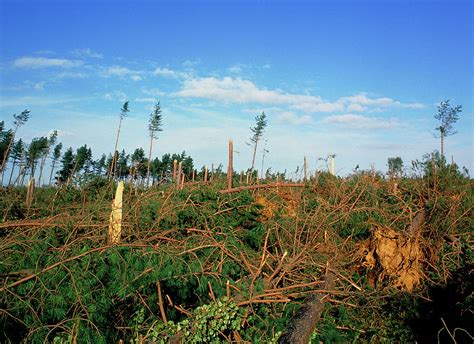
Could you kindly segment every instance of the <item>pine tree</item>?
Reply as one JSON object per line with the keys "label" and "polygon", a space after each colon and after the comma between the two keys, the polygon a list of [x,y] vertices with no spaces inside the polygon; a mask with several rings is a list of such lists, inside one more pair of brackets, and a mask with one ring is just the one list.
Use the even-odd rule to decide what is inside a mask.
{"label": "pine tree", "polygon": [[43,154],[40,167],[40,173],[38,181],[38,185],[41,185],[42,176],[44,167],[46,160],[49,155],[52,146],[54,146],[57,140],[58,135],[57,130],[54,130],[52,134],[50,136],[48,140],[47,145],[44,151],[43,150]]}
{"label": "pine tree", "polygon": [[123,105],[121,109],[119,124],[119,126],[117,132],[116,140],[114,149],[113,153],[113,157],[109,172],[109,178],[115,179],[116,170],[117,152],[118,143],[123,119],[127,116],[128,112],[130,112],[128,105],[129,105],[129,101],[126,101]]}
{"label": "pine tree", "polygon": [[20,161],[23,157],[25,146],[21,138],[13,145],[11,152],[12,162],[12,167],[8,183],[10,186],[16,163]]}
{"label": "pine tree", "polygon": [[147,166],[146,185],[147,189],[149,186],[150,169],[152,150],[153,140],[158,138],[158,132],[162,130],[162,118],[160,102],[155,105],[154,111],[150,114],[149,125],[150,142],[148,162]]}
{"label": "pine tree", "polygon": [[51,185],[52,178],[55,166],[57,161],[60,159],[62,147],[62,143],[59,143],[54,147],[52,159],[52,163],[49,181],[49,185]]}
{"label": "pine tree", "polygon": [[2,184],[3,182],[3,177],[10,149],[13,144],[18,128],[24,124],[28,121],[30,115],[30,111],[25,109],[25,110],[18,115],[16,114],[13,115],[14,119],[14,127],[13,134],[10,139],[9,143],[3,154],[3,158],[2,163],[0,167],[0,171],[2,174]]}
{"label": "pine tree", "polygon": [[33,138],[32,141],[29,146],[28,153],[28,160],[27,165],[30,167],[31,171],[31,178],[34,178],[38,160],[39,160],[44,153],[44,152],[47,148],[48,143],[48,139],[45,137],[41,137],[39,138]]}
{"label": "pine tree", "polygon": [[64,152],[63,157],[61,161],[61,169],[57,172],[58,176],[58,181],[62,183],[66,182],[70,178],[74,168],[75,162],[75,156],[73,152],[73,149],[70,147]]}
{"label": "pine tree", "polygon": [[453,128],[453,124],[457,122],[459,118],[458,113],[462,112],[462,105],[458,105],[454,107],[450,107],[450,100],[442,101],[438,107],[438,112],[434,117],[442,123],[438,127],[434,128],[439,131],[440,144],[441,148],[441,156],[444,157],[444,143],[445,137],[456,134],[458,132]]}
{"label": "pine tree", "polygon": [[267,125],[267,121],[266,116],[264,112],[262,112],[262,114],[255,117],[256,123],[255,127],[250,128],[253,134],[253,135],[250,139],[250,140],[253,145],[253,154],[251,167],[250,171],[250,175],[252,178],[254,169],[257,149],[258,144],[262,137],[265,129]]}

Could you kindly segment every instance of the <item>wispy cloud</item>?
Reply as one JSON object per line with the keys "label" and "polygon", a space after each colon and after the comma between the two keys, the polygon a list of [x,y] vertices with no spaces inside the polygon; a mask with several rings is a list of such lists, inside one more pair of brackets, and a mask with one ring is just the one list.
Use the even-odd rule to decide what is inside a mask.
{"label": "wispy cloud", "polygon": [[83,61],[78,60],[60,59],[53,58],[35,57],[22,57],[17,59],[13,61],[13,66],[17,68],[31,69],[46,68],[54,67],[61,68],[68,68],[77,67],[83,65]]}
{"label": "wispy cloud", "polygon": [[161,96],[165,96],[163,95],[167,94],[159,89],[155,88],[150,88],[142,87],[141,91],[142,91],[143,94],[150,96],[156,97]]}
{"label": "wispy cloud", "polygon": [[382,108],[391,107],[399,107],[415,109],[419,109],[424,108],[424,105],[419,103],[401,103],[401,102],[388,97],[384,97],[372,98],[368,97],[366,93],[360,93],[353,96],[345,97],[341,97],[338,101],[342,103],[347,105],[347,111],[364,111],[368,109],[368,107],[384,107]]}
{"label": "wispy cloud", "polygon": [[107,100],[117,100],[122,102],[127,100],[127,98],[126,93],[125,93],[122,91],[111,91],[113,92],[109,92],[103,95],[103,98]]}
{"label": "wispy cloud", "polygon": [[53,98],[41,96],[42,97],[26,96],[19,97],[0,97],[0,108],[9,107],[30,108],[34,106],[47,106],[66,103],[81,101],[81,98],[63,97],[57,96]]}
{"label": "wispy cloud", "polygon": [[134,70],[130,69],[126,67],[115,65],[107,67],[104,68],[102,67],[101,66],[102,70],[100,73],[101,76],[109,78],[110,77],[114,77],[123,78],[128,77],[132,80],[135,81],[139,81],[143,79],[143,77],[144,73],[142,71]]}
{"label": "wispy cloud", "polygon": [[156,99],[152,97],[144,97],[142,98],[135,98],[136,103],[137,102],[144,103],[155,103],[156,101]]}
{"label": "wispy cloud", "polygon": [[329,112],[340,112],[344,111],[359,112],[377,108],[402,107],[407,108],[418,109],[424,106],[418,103],[405,103],[386,97],[373,98],[364,93],[360,93],[353,96],[346,97],[342,97],[334,101],[327,101],[316,95],[298,94],[285,92],[279,89],[268,89],[259,87],[251,81],[246,79],[229,77],[222,78],[212,77],[194,78],[184,79],[181,90],[172,94],[177,97],[210,99],[226,103],[245,104],[286,105],[291,110],[296,110],[306,113]]}
{"label": "wispy cloud", "polygon": [[361,115],[353,114],[344,114],[342,115],[335,115],[326,117],[322,121],[323,123],[341,125],[349,128],[358,129],[387,129],[396,128],[401,125],[395,120],[390,119],[390,120],[374,117],[369,117]]}
{"label": "wispy cloud", "polygon": [[186,72],[174,70],[170,69],[166,67],[157,67],[152,73],[153,75],[166,78],[179,79],[185,79],[190,77],[190,74]]}
{"label": "wispy cloud", "polygon": [[215,100],[227,103],[237,103],[242,104],[249,103],[273,105],[288,105],[292,108],[308,112],[322,112],[343,110],[342,104],[325,102],[319,96],[304,95],[285,93],[280,90],[271,90],[259,88],[251,81],[239,78],[225,77],[221,79],[214,77],[204,77],[184,80],[182,89],[174,93],[174,96],[181,97],[202,98]]}
{"label": "wispy cloud", "polygon": [[101,59],[103,58],[103,54],[96,52],[93,51],[89,48],[86,48],[82,49],[76,49],[71,52],[72,55],[81,58],[92,58]]}
{"label": "wispy cloud", "polygon": [[277,115],[277,121],[281,122],[282,123],[286,123],[294,125],[297,125],[310,124],[313,122],[311,117],[308,115],[297,116],[294,112],[288,111],[284,111],[278,114]]}

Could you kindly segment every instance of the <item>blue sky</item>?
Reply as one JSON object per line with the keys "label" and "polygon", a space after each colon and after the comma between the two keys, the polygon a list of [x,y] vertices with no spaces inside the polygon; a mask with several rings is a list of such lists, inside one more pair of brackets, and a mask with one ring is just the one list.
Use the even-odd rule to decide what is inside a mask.
{"label": "blue sky", "polygon": [[130,101],[131,114],[125,121],[119,146],[129,151],[148,145],[147,120],[155,101],[161,100],[164,119],[164,130],[155,144],[154,155],[185,150],[193,156],[197,165],[226,163],[226,141],[230,136],[234,141],[236,170],[250,167],[251,149],[246,144],[255,115],[265,111],[270,121],[265,137],[268,152],[264,168],[294,171],[306,155],[311,169],[324,167],[318,158],[336,153],[336,172],[347,175],[358,163],[362,169],[386,170],[387,157],[400,156],[408,167],[411,161],[440,147],[433,133],[437,123],[434,117],[439,101],[449,98],[453,104],[462,104],[464,110],[456,127],[458,134],[447,138],[445,154],[473,171],[473,127],[472,80],[473,44],[472,5],[470,1],[189,1],[4,1],[0,5],[0,119],[11,125],[12,114],[31,109],[31,119],[17,134],[27,140],[57,129],[65,146],[78,147],[85,143],[91,146],[96,157],[113,149],[119,110],[125,99]]}

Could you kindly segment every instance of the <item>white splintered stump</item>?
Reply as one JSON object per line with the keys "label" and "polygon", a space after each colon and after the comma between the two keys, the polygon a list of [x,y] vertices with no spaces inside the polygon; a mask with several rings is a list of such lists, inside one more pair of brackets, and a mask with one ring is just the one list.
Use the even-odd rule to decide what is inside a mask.
{"label": "white splintered stump", "polygon": [[120,242],[121,235],[122,215],[123,194],[124,184],[122,180],[118,185],[116,192],[115,198],[112,203],[112,210],[110,216],[110,221],[107,235],[108,237],[108,242],[111,244],[115,244]]}
{"label": "white splintered stump", "polygon": [[334,157],[331,157],[331,174],[334,175],[335,175],[335,166]]}
{"label": "white splintered stump", "polygon": [[35,180],[36,179],[32,178],[28,181],[27,193],[26,198],[26,203],[28,207],[31,206],[31,205],[33,201],[34,190],[35,184]]}

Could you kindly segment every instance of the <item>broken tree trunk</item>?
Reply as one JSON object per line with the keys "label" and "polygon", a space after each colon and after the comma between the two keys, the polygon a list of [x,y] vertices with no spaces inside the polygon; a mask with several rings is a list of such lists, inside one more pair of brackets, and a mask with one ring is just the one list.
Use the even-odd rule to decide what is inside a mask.
{"label": "broken tree trunk", "polygon": [[[307,297],[303,304],[290,321],[286,331],[281,336],[279,339],[279,344],[305,344],[309,343],[312,333],[313,333],[320,318],[325,305],[325,301],[328,297],[328,294],[322,293],[316,293],[318,294],[313,294]],[[327,271],[325,275],[322,287],[326,292],[334,289],[335,281],[336,278],[333,272]]]}
{"label": "broken tree trunk", "polygon": [[107,235],[109,244],[115,244],[120,242],[121,235],[122,215],[122,201],[124,185],[124,181],[120,181],[118,185],[116,192],[115,198],[112,203],[112,210],[110,216],[110,221]]}
{"label": "broken tree trunk", "polygon": [[28,183],[26,199],[26,204],[29,208],[30,207],[33,201],[34,191],[35,183],[35,179],[33,178],[31,178]]}

